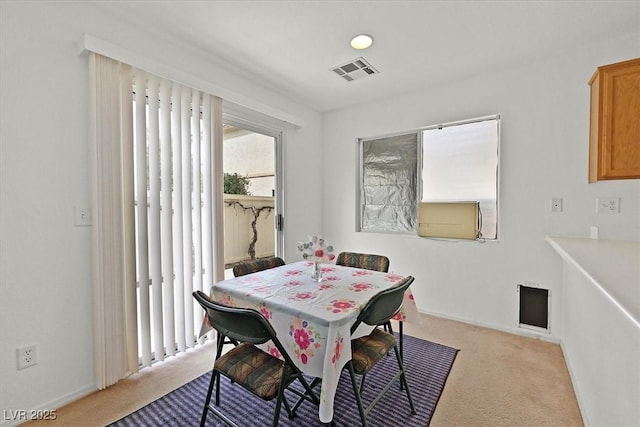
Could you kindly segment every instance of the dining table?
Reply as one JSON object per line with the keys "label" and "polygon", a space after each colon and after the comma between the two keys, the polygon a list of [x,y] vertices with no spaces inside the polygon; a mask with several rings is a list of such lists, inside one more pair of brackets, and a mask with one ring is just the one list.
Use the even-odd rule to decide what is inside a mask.
{"label": "dining table", "polygon": [[[399,284],[406,276],[332,264],[321,264],[322,279],[313,278],[314,261],[301,261],[221,281],[211,286],[210,297],[223,304],[235,307],[253,308],[263,314],[273,327],[278,337],[295,363],[305,375],[321,379],[318,414],[321,423],[329,423],[333,418],[335,396],[342,369],[351,358],[351,339],[367,334],[372,330],[372,326],[362,325],[352,335],[350,330],[361,310],[376,293]],[[394,319],[410,322],[419,322],[420,318],[411,290],[405,292],[402,308]],[[263,350],[276,356],[280,356],[272,342],[261,345]]]}

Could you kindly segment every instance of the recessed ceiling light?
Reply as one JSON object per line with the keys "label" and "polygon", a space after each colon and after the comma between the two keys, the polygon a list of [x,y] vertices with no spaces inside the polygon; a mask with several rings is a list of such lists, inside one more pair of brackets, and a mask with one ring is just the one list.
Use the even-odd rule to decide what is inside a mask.
{"label": "recessed ceiling light", "polygon": [[352,48],[360,50],[369,48],[372,44],[373,40],[372,36],[365,34],[359,34],[361,35],[357,35],[351,40],[350,44]]}

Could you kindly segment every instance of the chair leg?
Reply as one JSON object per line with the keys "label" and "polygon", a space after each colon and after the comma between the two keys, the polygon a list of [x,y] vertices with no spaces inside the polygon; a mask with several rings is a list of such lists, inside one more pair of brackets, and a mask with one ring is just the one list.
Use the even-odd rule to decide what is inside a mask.
{"label": "chair leg", "polygon": [[356,383],[355,374],[352,361],[349,361],[347,364],[355,396],[363,427],[367,427],[367,423],[365,410],[364,410],[360,394],[358,387]]}
{"label": "chair leg", "polygon": [[214,384],[216,378],[215,371],[212,371],[212,374],[205,401],[200,426],[203,427],[205,426],[205,423],[208,412],[208,408],[210,403],[212,393]]}
{"label": "chair leg", "polygon": [[403,322],[401,321],[399,321],[399,338],[400,356],[402,360],[404,360],[403,355]]}
{"label": "chair leg", "polygon": [[216,360],[221,356],[223,348],[224,342],[224,336],[219,332],[217,332],[216,345]]}
{"label": "chair leg", "polygon": [[[399,320],[399,345],[400,357],[404,363],[403,350],[403,322]],[[404,386],[403,382],[401,380],[400,385],[400,389],[402,390]]]}
{"label": "chair leg", "polygon": [[288,402],[286,397],[283,392],[282,403],[284,404],[285,408],[286,411],[290,419],[294,417],[295,415],[296,414],[292,412],[292,409]]}
{"label": "chair leg", "polygon": [[282,375],[281,377],[277,399],[272,426],[277,427],[278,426],[281,407],[283,402],[284,401],[287,412],[291,414],[290,408],[284,396],[284,392],[286,384],[285,379],[285,375]]}
{"label": "chair leg", "polygon": [[298,377],[299,382],[304,386],[305,392],[300,394],[296,393],[299,397],[289,413],[289,418],[293,418],[299,406],[306,400],[311,400],[315,405],[319,405],[320,401],[313,391],[313,388],[321,382],[321,378],[313,378],[311,384],[308,383],[301,373]]}
{"label": "chair leg", "polygon": [[360,394],[362,395],[364,390],[364,386],[366,375],[367,374],[363,374],[361,379],[360,388]]}
{"label": "chair leg", "polygon": [[281,409],[283,398],[279,395],[277,399],[276,408],[274,413],[274,417],[272,425],[272,427],[277,427],[279,422],[280,409]]}
{"label": "chair leg", "polygon": [[397,346],[393,348],[394,350],[398,364],[401,374],[400,378],[401,382],[401,386],[403,384],[407,394],[411,411],[412,414],[416,414],[415,406],[414,405],[409,386],[406,376],[406,374],[401,356]]}
{"label": "chair leg", "polygon": [[221,381],[219,373],[216,373],[217,380],[216,385],[216,395],[215,402],[216,406],[219,406],[220,402],[220,397],[219,399],[220,393],[220,381]]}

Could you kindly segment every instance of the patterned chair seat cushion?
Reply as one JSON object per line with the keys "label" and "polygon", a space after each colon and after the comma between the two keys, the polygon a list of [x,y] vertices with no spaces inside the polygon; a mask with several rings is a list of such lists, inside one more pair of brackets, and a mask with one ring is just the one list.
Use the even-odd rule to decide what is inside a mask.
{"label": "patterned chair seat cushion", "polygon": [[283,372],[283,361],[261,350],[252,344],[246,343],[242,343],[229,351],[216,360],[214,368],[233,381],[243,386],[256,395],[261,398],[268,401],[277,396],[280,383]]}
{"label": "patterned chair seat cushion", "polygon": [[393,335],[380,329],[376,328],[369,335],[355,339],[351,341],[352,351],[352,360],[355,373],[361,375],[366,373],[376,365],[396,344],[396,340]]}

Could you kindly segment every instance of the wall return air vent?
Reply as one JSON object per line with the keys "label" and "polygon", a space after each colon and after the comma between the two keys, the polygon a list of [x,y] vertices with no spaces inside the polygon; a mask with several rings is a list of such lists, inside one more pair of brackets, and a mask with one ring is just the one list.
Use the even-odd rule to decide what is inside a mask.
{"label": "wall return air vent", "polygon": [[376,69],[369,64],[364,58],[361,57],[344,64],[334,67],[331,70],[345,80],[349,82],[380,73]]}

